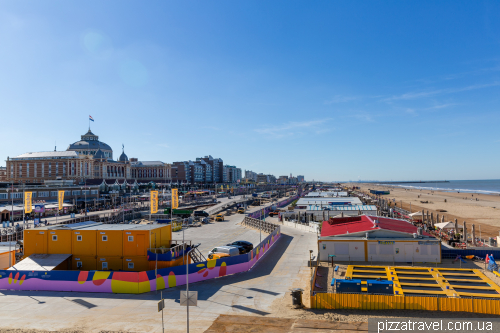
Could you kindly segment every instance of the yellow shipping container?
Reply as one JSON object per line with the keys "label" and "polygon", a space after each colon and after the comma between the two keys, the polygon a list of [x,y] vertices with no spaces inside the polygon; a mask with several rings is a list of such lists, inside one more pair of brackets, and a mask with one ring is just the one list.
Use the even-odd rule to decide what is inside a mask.
{"label": "yellow shipping container", "polygon": [[48,254],[72,254],[71,237],[71,230],[52,230],[48,229],[48,237],[47,244],[48,242],[47,251]]}
{"label": "yellow shipping container", "polygon": [[98,257],[97,260],[97,270],[107,270],[118,271],[123,269],[123,262],[121,257],[113,257],[110,256],[106,257]]}
{"label": "yellow shipping container", "polygon": [[86,271],[97,270],[97,260],[95,256],[73,256],[72,259],[71,269],[74,270],[79,270]]}
{"label": "yellow shipping container", "polygon": [[124,257],[123,262],[123,270],[128,271],[147,271],[149,268],[149,263],[146,256],[137,256],[135,257]]}
{"label": "yellow shipping container", "polygon": [[24,254],[25,258],[32,254],[47,254],[47,228],[32,230],[24,230],[23,246]]}
{"label": "yellow shipping container", "polygon": [[123,256],[147,256],[147,250],[149,247],[149,230],[139,230],[131,229],[123,231]]}
{"label": "yellow shipping container", "polygon": [[88,230],[83,229],[79,230],[72,231],[72,254],[75,256],[90,256],[95,258],[97,255],[97,242],[96,230]]}

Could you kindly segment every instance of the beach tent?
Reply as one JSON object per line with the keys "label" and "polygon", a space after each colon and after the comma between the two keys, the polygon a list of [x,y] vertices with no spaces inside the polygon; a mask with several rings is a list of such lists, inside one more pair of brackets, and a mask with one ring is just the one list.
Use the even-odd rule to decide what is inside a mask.
{"label": "beach tent", "polygon": [[409,216],[412,220],[417,221],[423,221],[422,214],[422,212],[420,211],[419,211],[409,214]]}
{"label": "beach tent", "polygon": [[[455,228],[455,224],[452,222],[444,222],[440,223],[435,223],[434,226],[438,228],[443,230],[444,229],[453,229]],[[459,229],[462,229],[463,227],[464,226],[459,226]]]}

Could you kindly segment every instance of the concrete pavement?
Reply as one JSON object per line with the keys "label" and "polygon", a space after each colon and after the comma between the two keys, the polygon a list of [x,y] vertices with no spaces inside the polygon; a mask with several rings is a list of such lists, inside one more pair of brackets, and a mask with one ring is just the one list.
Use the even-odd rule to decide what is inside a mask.
{"label": "concrete pavement", "polygon": [[[152,292],[136,295],[27,291],[0,291],[0,327],[14,329],[41,329],[48,330],[79,329],[85,331],[161,332],[161,313],[157,313],[157,303],[160,298],[160,292]],[[189,285],[191,290],[198,291],[198,307],[190,307],[190,332],[204,332],[219,314],[273,315],[273,301],[283,297],[303,277],[310,273],[307,264],[310,249],[316,249],[316,235],[282,227],[282,235],[269,252],[250,271]],[[225,243],[235,238],[247,237],[252,240],[258,238],[258,231],[238,225],[243,219],[243,214],[237,214],[230,217],[227,222],[217,222],[197,228],[188,229],[189,237],[204,241],[207,249],[214,244]],[[180,290],[185,290],[185,285],[162,291],[166,306],[164,314],[166,332],[186,332],[186,308],[179,305]],[[182,237],[182,233],[176,233],[175,237]]]}

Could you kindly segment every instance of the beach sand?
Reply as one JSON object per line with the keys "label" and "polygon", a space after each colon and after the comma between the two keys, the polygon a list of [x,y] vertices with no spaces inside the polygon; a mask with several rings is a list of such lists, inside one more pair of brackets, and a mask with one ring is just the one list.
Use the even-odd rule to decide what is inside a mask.
{"label": "beach sand", "polygon": [[[389,190],[391,194],[381,196],[386,199],[395,199],[397,207],[401,207],[401,201],[403,209],[409,210],[411,205],[411,211],[414,212],[424,210],[434,213],[434,219],[438,213],[441,221],[441,216],[445,215],[445,222],[452,221],[456,218],[461,226],[465,220],[470,231],[470,224],[475,224],[476,230],[476,237],[480,236],[479,229],[481,229],[481,237],[487,241],[487,237],[494,237],[499,236],[500,226],[500,195],[495,195],[434,191],[429,190],[405,189],[398,187],[374,185],[375,184],[364,184],[351,183],[343,185],[350,187],[355,186],[359,186],[363,192],[369,193],[368,189],[381,190]],[[446,210],[446,212],[439,212],[437,209]],[[423,203],[420,201],[428,201],[428,203]]]}

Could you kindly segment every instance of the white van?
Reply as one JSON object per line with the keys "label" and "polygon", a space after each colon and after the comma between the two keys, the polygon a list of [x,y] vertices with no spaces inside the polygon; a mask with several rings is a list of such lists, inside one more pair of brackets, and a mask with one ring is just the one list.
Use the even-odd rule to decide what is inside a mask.
{"label": "white van", "polygon": [[239,251],[240,250],[236,247],[230,246],[218,246],[213,249],[208,253],[207,257],[214,253],[224,253],[229,255],[230,256],[236,256],[240,254]]}

